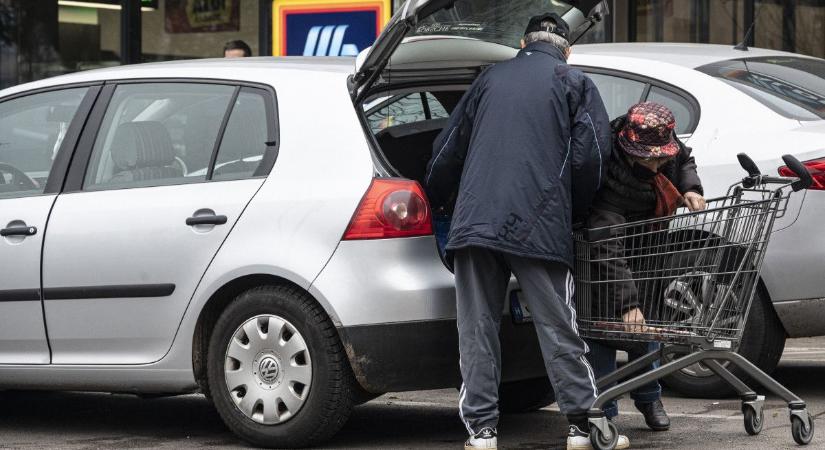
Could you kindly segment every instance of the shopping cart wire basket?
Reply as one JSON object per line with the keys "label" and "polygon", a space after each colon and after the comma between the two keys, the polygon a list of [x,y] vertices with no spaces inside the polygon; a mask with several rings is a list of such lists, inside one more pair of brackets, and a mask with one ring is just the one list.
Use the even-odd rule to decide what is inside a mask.
{"label": "shopping cart wire basket", "polygon": [[[755,436],[763,428],[763,398],[725,367],[724,362],[738,367],[751,378],[788,403],[794,441],[805,445],[812,439],[814,423],[803,401],[737,353],[775,220],[784,215],[790,195],[811,185],[811,176],[803,165],[789,154],[782,157],[799,178],[763,176],[754,162],[744,154],[739,154],[739,162],[749,175],[729,188],[726,196],[708,200],[706,210],[693,212],[681,209],[674,216],[625,223],[608,227],[574,231],[576,255],[576,306],[578,327],[583,338],[663,343],[658,349],[597,381],[600,388],[619,382],[599,395],[589,413],[593,448],[613,450],[619,435],[614,424],[606,419],[602,410],[604,404],[639,387],[700,362],[730,385],[741,397],[746,431]],[[637,307],[645,318],[644,322],[626,323],[622,315]],[[639,374],[656,361],[662,363],[658,368]]]}

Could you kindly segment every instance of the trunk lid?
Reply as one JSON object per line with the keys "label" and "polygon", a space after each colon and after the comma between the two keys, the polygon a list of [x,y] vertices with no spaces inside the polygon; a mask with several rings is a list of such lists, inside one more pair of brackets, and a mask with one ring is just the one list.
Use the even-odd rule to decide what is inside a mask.
{"label": "trunk lid", "polygon": [[[351,80],[351,92],[354,97],[361,97],[379,77],[387,64],[406,37],[416,36],[421,38],[437,36],[457,37],[492,43],[511,48],[517,48],[530,17],[548,12],[556,12],[567,21],[574,36],[583,34],[583,25],[601,20],[609,11],[605,0],[574,0],[568,1],[546,0],[517,0],[505,2],[494,0],[408,0],[398,10],[372,46],[361,53],[356,60],[356,70]],[[424,60],[428,55],[421,55]]]}

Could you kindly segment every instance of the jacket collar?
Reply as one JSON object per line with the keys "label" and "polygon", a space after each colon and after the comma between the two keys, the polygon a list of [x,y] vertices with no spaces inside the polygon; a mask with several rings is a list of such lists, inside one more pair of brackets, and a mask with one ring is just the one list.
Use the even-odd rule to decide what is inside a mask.
{"label": "jacket collar", "polygon": [[540,41],[536,41],[529,44],[523,49],[519,53],[519,57],[520,55],[532,52],[537,52],[544,53],[553,57],[561,62],[566,63],[566,60],[562,52],[558,48],[551,44],[547,42]]}

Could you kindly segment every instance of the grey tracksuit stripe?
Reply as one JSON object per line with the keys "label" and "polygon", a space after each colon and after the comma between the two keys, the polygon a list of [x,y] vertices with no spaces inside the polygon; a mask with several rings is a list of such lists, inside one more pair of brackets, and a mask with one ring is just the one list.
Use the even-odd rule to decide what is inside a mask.
{"label": "grey tracksuit stripe", "polygon": [[501,376],[500,344],[498,340],[499,326],[511,269],[517,278],[533,318],[549,377],[555,387],[560,408],[564,414],[584,413],[591,407],[597,393],[593,371],[585,359],[586,346],[579,336],[576,325],[576,313],[573,305],[574,285],[572,276],[567,268],[560,264],[534,259],[522,258],[485,249],[471,247],[457,250],[455,254],[455,269],[457,288],[457,318],[459,333],[460,366],[463,382],[459,400],[460,416],[470,435],[485,427],[496,428],[498,419],[498,387]]}

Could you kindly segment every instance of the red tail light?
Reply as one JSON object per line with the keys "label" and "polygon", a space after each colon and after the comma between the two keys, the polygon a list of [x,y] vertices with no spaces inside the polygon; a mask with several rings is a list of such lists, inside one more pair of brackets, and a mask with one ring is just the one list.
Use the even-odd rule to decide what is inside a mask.
{"label": "red tail light", "polygon": [[343,238],[344,240],[377,239],[431,235],[433,231],[432,227],[430,209],[422,188],[417,182],[409,180],[374,178],[371,184],[354,215]]}
{"label": "red tail light", "polygon": [[[811,174],[813,179],[813,184],[808,188],[811,190],[825,190],[825,158],[812,160],[803,162],[803,165],[808,169]],[[790,177],[794,177],[796,176],[787,166],[783,166],[778,169],[780,176]]]}

